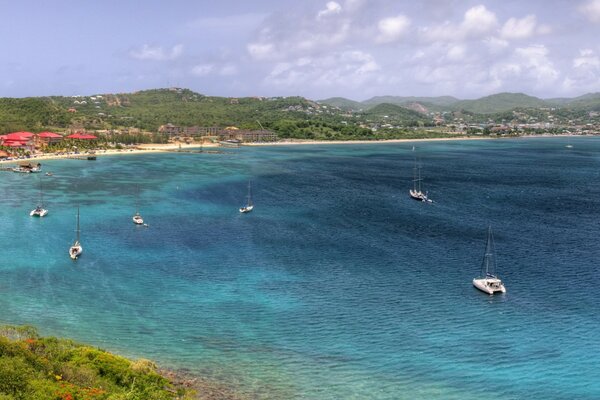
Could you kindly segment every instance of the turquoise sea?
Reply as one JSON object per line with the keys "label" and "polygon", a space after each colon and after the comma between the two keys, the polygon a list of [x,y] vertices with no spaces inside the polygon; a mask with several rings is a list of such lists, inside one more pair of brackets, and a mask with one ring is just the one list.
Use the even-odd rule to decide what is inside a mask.
{"label": "turquoise sea", "polygon": [[[232,149],[223,154],[155,154],[99,157],[97,161],[58,160],[42,162],[55,175],[0,173],[0,323],[36,325],[43,334],[75,338],[127,356],[151,358],[166,367],[181,369],[213,379],[256,399],[592,399],[600,398],[600,309],[598,305],[600,274],[600,138],[573,138],[570,150],[564,138],[381,144],[282,146]],[[506,283],[508,294],[490,297],[472,288],[471,280],[480,270],[488,223],[494,228],[499,273]],[[410,200],[407,190],[412,186],[413,144],[423,164],[424,186],[436,203],[429,205]],[[74,263],[67,255],[74,237],[76,205],[80,204],[83,256]],[[38,220],[28,215],[38,199],[39,179],[43,179],[48,216]],[[251,178],[256,208],[251,214],[239,214]],[[131,220],[140,186],[140,210],[150,227],[135,227]]]}

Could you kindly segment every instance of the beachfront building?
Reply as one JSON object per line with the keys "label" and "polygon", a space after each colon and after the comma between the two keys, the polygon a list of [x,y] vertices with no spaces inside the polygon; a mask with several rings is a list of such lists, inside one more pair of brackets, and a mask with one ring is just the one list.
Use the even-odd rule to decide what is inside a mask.
{"label": "beachfront building", "polygon": [[22,132],[15,132],[0,136],[0,143],[2,146],[9,147],[15,149],[22,149],[26,151],[33,151],[35,148],[34,138],[34,134],[30,132],[20,131]]}
{"label": "beachfront building", "polygon": [[272,142],[278,140],[277,134],[272,131],[261,129],[263,130],[247,130],[239,129],[235,127],[228,127],[224,129],[219,131],[218,136],[220,141],[234,140],[238,140],[244,143],[261,142]]}
{"label": "beachfront building", "polygon": [[63,140],[63,136],[59,134],[51,132],[41,132],[35,136],[35,144],[37,148],[47,147],[48,145],[57,144]]}
{"label": "beachfront building", "polygon": [[89,134],[82,133],[78,132],[79,133],[76,133],[66,136],[67,139],[84,140],[88,141],[89,140],[96,140],[97,138],[96,136]]}
{"label": "beachfront building", "polygon": [[159,127],[158,132],[172,137],[175,136],[216,136],[221,129],[222,128],[216,127],[191,126],[185,127],[170,124],[163,125]]}

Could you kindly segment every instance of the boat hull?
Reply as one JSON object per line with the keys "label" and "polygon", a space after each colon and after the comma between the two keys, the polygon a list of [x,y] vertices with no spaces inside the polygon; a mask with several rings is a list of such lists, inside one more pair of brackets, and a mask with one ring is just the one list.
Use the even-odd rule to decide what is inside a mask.
{"label": "boat hull", "polygon": [[144,223],[144,222],[141,216],[133,216],[132,219],[133,223],[137,225],[143,225]]}
{"label": "boat hull", "polygon": [[473,281],[473,286],[481,291],[490,295],[497,293],[506,293],[506,290],[501,280],[497,278],[474,278]]}
{"label": "boat hull", "polygon": [[48,211],[49,210],[43,209],[39,210],[37,209],[30,211],[30,216],[35,217],[43,217],[47,215]]}
{"label": "boat hull", "polygon": [[243,207],[239,209],[240,213],[248,213],[252,211],[253,210],[253,206],[251,205],[249,206]]}
{"label": "boat hull", "polygon": [[69,255],[72,260],[76,260],[82,253],[83,249],[81,245],[78,243],[77,243],[69,248]]}
{"label": "boat hull", "polygon": [[411,190],[409,190],[409,194],[412,199],[423,202],[433,202],[427,196],[427,195],[419,191]]}

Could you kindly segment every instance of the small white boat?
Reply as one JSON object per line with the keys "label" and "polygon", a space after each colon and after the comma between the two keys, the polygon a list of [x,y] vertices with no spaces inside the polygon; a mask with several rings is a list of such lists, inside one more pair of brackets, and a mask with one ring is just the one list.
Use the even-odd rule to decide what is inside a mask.
{"label": "small white boat", "polygon": [[[423,202],[429,203],[433,203],[433,200],[429,199],[427,192],[422,192],[421,181],[422,181],[421,174],[421,167],[418,163],[415,155],[414,175],[413,184],[413,189],[409,190],[409,194],[412,199]],[[413,149],[414,152],[414,146]]]}
{"label": "small white boat", "polygon": [[481,271],[481,276],[473,279],[473,285],[478,289],[490,295],[497,293],[506,293],[506,289],[503,283],[499,277],[495,275],[496,264],[494,244],[491,226],[488,229],[488,236]]}
{"label": "small white boat", "polygon": [[40,163],[34,164],[30,162],[23,162],[18,165],[18,166],[13,168],[12,170],[13,172],[22,173],[37,173],[42,171],[41,165]]}
{"label": "small white boat", "polygon": [[76,231],[77,235],[76,240],[69,250],[69,255],[72,260],[77,260],[77,259],[82,253],[83,249],[80,243],[80,237],[79,216],[79,208],[78,206],[77,215],[77,220]]}
{"label": "small white boat", "polygon": [[43,208],[43,192],[42,183],[40,179],[40,201],[36,208],[30,212],[30,216],[34,217],[43,217],[48,214],[48,210]]}
{"label": "small white boat", "polygon": [[133,217],[132,218],[134,224],[139,225],[144,225],[144,221],[142,217],[139,212],[139,186],[138,186],[136,194],[136,211]]}
{"label": "small white boat", "polygon": [[144,221],[140,214],[137,211],[136,213],[132,218],[134,224],[139,225],[144,225]]}
{"label": "small white boat", "polygon": [[47,215],[48,214],[48,210],[41,207],[43,206],[39,205],[38,205],[35,209],[30,212],[30,216],[34,217],[35,216],[39,217],[43,217]]}
{"label": "small white boat", "polygon": [[251,191],[251,183],[249,180],[248,187],[247,204],[239,209],[240,213],[248,213],[252,211],[253,209],[253,205]]}

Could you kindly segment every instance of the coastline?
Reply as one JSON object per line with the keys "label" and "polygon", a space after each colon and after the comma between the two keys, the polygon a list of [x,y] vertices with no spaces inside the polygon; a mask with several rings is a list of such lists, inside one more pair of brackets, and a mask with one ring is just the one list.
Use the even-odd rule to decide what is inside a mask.
{"label": "coastline", "polygon": [[[540,138],[567,137],[592,137],[598,135],[576,135],[555,134],[551,135],[532,135],[492,137],[488,136],[471,136],[428,138],[393,139],[373,140],[335,140],[285,139],[275,142],[264,142],[244,143],[240,147],[298,146],[296,145],[337,145],[370,144],[411,143],[449,141],[465,141],[488,140],[517,139]],[[216,143],[203,144],[197,143],[189,144],[144,144],[138,145],[134,148],[117,150],[113,149],[96,151],[95,156],[142,154],[172,152],[179,149],[184,150],[198,149],[199,147],[208,148],[219,148],[223,147]],[[61,155],[51,154],[40,154],[24,159],[0,160],[0,165],[5,164],[16,164],[20,162],[29,161],[63,159],[86,156],[87,154],[83,153],[81,154],[65,154]]]}

